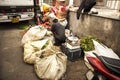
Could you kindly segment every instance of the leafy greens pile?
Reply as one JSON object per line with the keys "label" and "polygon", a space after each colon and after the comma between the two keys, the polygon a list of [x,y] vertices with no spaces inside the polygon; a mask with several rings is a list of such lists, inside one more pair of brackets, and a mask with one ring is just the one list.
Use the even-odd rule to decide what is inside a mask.
{"label": "leafy greens pile", "polygon": [[80,44],[81,48],[85,51],[90,51],[95,49],[94,46],[92,39],[93,39],[99,42],[100,40],[93,36],[89,35],[89,36],[82,37],[80,40]]}

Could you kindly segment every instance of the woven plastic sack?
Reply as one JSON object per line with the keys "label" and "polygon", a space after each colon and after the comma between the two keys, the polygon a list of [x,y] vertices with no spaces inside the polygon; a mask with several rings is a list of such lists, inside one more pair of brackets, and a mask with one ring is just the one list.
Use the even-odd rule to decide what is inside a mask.
{"label": "woven plastic sack", "polygon": [[47,29],[43,27],[37,26],[33,26],[35,27],[30,28],[24,35],[22,39],[22,44],[24,44],[28,42],[37,40],[42,39],[43,39],[46,33],[47,33]]}
{"label": "woven plastic sack", "polygon": [[[41,50],[46,50],[46,49],[51,47],[52,45],[52,43],[49,39],[45,39],[43,40],[31,42],[26,43],[24,46],[24,60],[26,63],[33,64],[35,63],[35,61],[37,58],[38,57],[41,55],[41,51],[40,53]],[[47,44],[47,45],[45,48],[44,45]],[[45,49],[43,49],[43,48],[44,48]]]}
{"label": "woven plastic sack", "polygon": [[60,54],[58,51],[58,53],[51,55],[47,57],[45,57],[41,59],[41,58],[38,60],[36,62],[34,66],[35,67],[35,71],[39,78],[42,79],[47,80],[45,79],[50,80],[59,80],[63,75],[66,71],[66,67],[67,57],[66,55],[60,52]]}

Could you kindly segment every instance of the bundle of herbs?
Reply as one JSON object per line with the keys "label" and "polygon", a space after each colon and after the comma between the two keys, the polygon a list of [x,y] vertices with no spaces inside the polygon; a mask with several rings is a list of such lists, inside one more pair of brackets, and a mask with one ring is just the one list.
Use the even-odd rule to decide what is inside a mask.
{"label": "bundle of herbs", "polygon": [[88,36],[82,37],[80,40],[80,44],[81,48],[85,51],[90,51],[95,49],[94,46],[93,41],[91,40],[95,40],[99,42],[101,41],[97,38],[93,36],[89,35]]}

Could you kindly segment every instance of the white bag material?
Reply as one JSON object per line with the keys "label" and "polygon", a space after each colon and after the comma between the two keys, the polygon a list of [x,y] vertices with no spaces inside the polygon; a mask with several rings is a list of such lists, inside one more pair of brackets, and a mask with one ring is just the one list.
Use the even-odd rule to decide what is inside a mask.
{"label": "white bag material", "polygon": [[30,41],[33,41],[38,40],[44,38],[45,35],[47,31],[47,29],[39,26],[35,26],[35,27],[30,28],[25,34],[22,39],[22,44],[24,44]]}
{"label": "white bag material", "polygon": [[41,59],[38,60],[37,58],[36,62],[35,65],[34,65],[36,73],[38,76],[39,77],[42,79],[43,79],[47,80],[45,79],[52,80],[59,80],[63,75],[66,71],[66,67],[67,57],[66,55],[60,52],[59,52],[57,53],[56,53],[47,57],[45,57]]}
{"label": "white bag material", "polygon": [[97,42],[98,41],[93,40],[93,45],[94,43],[96,53],[99,55],[107,57],[116,59],[120,59],[118,55],[111,49],[104,45]]}
{"label": "white bag material", "polygon": [[113,52],[113,50],[102,44],[97,42],[98,41],[93,40],[93,45],[94,43],[95,50],[91,51],[84,51],[85,55],[84,57],[85,63],[89,69],[93,70],[89,64],[89,63],[86,57],[90,57],[88,56],[93,57],[97,57],[93,54],[94,52],[98,55],[103,56],[116,59],[120,59],[118,55],[117,54]]}
{"label": "white bag material", "polygon": [[85,56],[84,54],[84,60],[87,62],[89,62],[86,57],[90,56],[91,57],[97,57],[92,53],[96,51],[93,50],[91,51],[84,51]]}
{"label": "white bag material", "polygon": [[68,22],[67,23],[67,19],[63,19],[62,21],[62,19],[58,19],[58,21],[62,26],[66,27]]}
{"label": "white bag material", "polygon": [[41,52],[40,51],[42,47],[43,49],[43,46],[47,43],[45,42],[49,41],[49,43],[45,49],[44,50],[52,46],[52,42],[48,39],[45,39],[43,40],[31,42],[26,43],[24,46],[24,61],[28,63],[33,64],[35,63],[36,58],[40,56]]}

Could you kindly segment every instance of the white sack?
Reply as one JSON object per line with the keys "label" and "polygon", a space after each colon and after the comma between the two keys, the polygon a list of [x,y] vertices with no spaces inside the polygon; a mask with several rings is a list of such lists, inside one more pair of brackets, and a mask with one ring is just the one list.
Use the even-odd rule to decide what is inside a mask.
{"label": "white sack", "polygon": [[86,62],[90,62],[87,60],[87,57],[90,57],[88,56],[93,57],[97,57],[92,53],[96,51],[93,50],[91,51],[84,51],[85,56],[84,54],[84,59]]}
{"label": "white sack", "polygon": [[92,53],[94,52],[98,55],[107,57],[116,59],[120,59],[118,55],[117,54],[113,52],[113,50],[102,44],[97,42],[98,41],[93,40],[93,45],[94,43],[95,50],[91,51],[84,51],[85,55],[84,57],[85,63],[89,69],[93,70],[91,66],[90,66],[88,61],[86,57],[90,57],[88,56],[93,57],[97,57]]}
{"label": "white sack", "polygon": [[99,55],[107,57],[116,59],[120,59],[118,55],[111,49],[104,45],[97,42],[98,41],[93,40],[93,45],[94,43],[96,53]]}
{"label": "white sack", "polygon": [[58,21],[62,26],[66,27],[68,22],[67,23],[67,19],[61,20],[62,19],[58,19]]}
{"label": "white sack", "polygon": [[30,41],[33,41],[38,40],[44,38],[45,35],[47,31],[47,29],[39,26],[35,26],[35,27],[30,28],[25,34],[22,39],[22,44],[24,44]]}
{"label": "white sack", "polygon": [[58,53],[51,55],[47,57],[45,57],[41,59],[37,60],[34,66],[35,67],[35,71],[39,78],[40,77],[41,79],[56,80],[57,80],[61,78],[66,71],[66,67],[67,57],[65,54],[61,53]]}
{"label": "white sack", "polygon": [[87,59],[87,57],[97,57],[93,54],[94,50],[90,51],[84,51],[84,58],[85,64],[90,70],[94,71],[94,68],[92,67]]}
{"label": "white sack", "polygon": [[40,53],[41,54],[40,50],[42,50],[40,49],[44,47],[43,46],[47,43],[45,42],[49,41],[49,43],[45,49],[51,47],[52,46],[52,42],[48,39],[45,39],[43,40],[31,42],[26,43],[24,46],[24,61],[31,64],[34,64],[37,57],[39,57]]}

